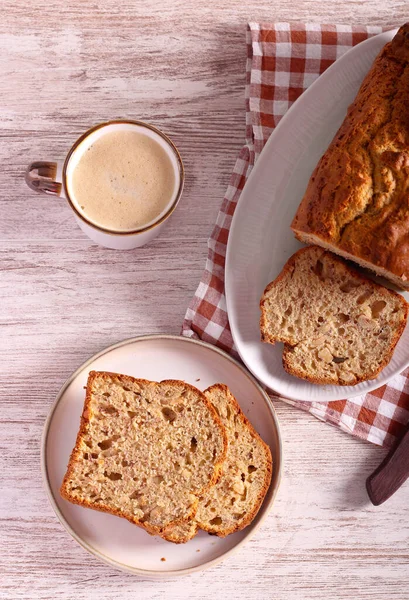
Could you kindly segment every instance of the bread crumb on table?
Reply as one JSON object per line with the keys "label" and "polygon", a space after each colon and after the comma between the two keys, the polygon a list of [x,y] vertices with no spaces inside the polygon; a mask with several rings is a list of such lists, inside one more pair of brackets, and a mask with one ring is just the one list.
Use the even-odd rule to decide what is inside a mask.
{"label": "bread crumb on table", "polygon": [[160,560],[163,562],[167,561],[166,560],[166,558],[162,557]]}

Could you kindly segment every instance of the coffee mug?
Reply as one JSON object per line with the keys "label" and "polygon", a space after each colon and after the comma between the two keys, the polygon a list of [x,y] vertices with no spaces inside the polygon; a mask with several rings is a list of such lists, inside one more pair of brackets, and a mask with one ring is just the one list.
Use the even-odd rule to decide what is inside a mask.
{"label": "coffee mug", "polygon": [[[175,145],[166,135],[155,127],[141,121],[115,120],[96,125],[80,136],[70,149],[64,161],[37,161],[30,164],[26,172],[26,183],[32,189],[38,192],[66,199],[82,231],[97,244],[114,249],[131,249],[145,245],[158,235],[180,200],[184,183],[184,169],[181,157]],[[104,152],[106,152],[106,164],[104,164]],[[146,220],[138,223],[138,218]],[[124,157],[131,159],[126,162]]]}

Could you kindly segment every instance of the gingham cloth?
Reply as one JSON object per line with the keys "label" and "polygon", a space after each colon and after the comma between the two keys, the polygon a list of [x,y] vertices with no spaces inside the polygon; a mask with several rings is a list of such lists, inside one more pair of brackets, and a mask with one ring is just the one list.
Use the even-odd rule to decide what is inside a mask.
{"label": "gingham cloth", "polygon": [[[382,31],[380,27],[353,27],[344,25],[294,24],[285,23],[267,24],[250,23],[247,28],[246,142],[240,152],[212,234],[208,241],[208,255],[203,276],[186,314],[182,334],[215,344],[230,353],[237,356],[229,327],[224,291],[224,272],[227,241],[232,217],[244,185],[256,160],[269,136],[289,107],[318,76],[352,46]],[[389,446],[403,433],[404,425],[409,421],[409,368],[384,386],[370,393],[345,400],[318,403],[294,402],[271,394],[272,399],[284,400],[345,431],[379,445]]]}

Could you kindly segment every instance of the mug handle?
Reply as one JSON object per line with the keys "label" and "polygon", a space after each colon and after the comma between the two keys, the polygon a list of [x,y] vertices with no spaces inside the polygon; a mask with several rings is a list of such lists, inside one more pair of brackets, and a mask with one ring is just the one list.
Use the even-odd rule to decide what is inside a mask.
{"label": "mug handle", "polygon": [[28,186],[32,189],[37,192],[55,196],[60,196],[62,191],[62,185],[61,181],[57,181],[57,176],[58,164],[55,162],[41,161],[37,161],[30,164],[26,171],[25,180]]}

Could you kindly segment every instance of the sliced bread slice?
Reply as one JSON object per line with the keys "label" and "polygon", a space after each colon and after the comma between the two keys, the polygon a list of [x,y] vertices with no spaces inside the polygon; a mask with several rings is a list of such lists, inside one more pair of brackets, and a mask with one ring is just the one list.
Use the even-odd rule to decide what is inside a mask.
{"label": "sliced bread slice", "polygon": [[237,401],[226,385],[217,384],[204,391],[205,395],[215,408],[227,430],[228,444],[226,459],[223,465],[220,480],[201,497],[193,522],[168,527],[162,536],[169,541],[184,543],[193,537],[199,528],[221,537],[225,537],[231,533],[241,530],[251,523],[261,506],[270,484],[272,472],[272,459],[270,450],[254,429],[241,410]]}
{"label": "sliced bread slice", "polygon": [[194,516],[200,496],[219,478],[227,449],[227,435],[220,418],[209,400],[196,388],[181,381],[163,381],[159,383],[108,372],[91,372],[88,379],[85,403],[78,435],[61,488],[61,495],[70,502],[123,517],[157,535],[169,524],[186,521]]}
{"label": "sliced bread slice", "polygon": [[362,381],[375,378],[390,361],[395,347],[406,325],[408,310],[408,305],[402,296],[373,282],[349,266],[344,260],[317,246],[311,246],[299,250],[288,260],[281,273],[265,290],[260,302],[261,314],[260,328],[262,340],[273,344],[277,341],[284,342],[283,365],[288,373],[318,384],[354,385]]}

